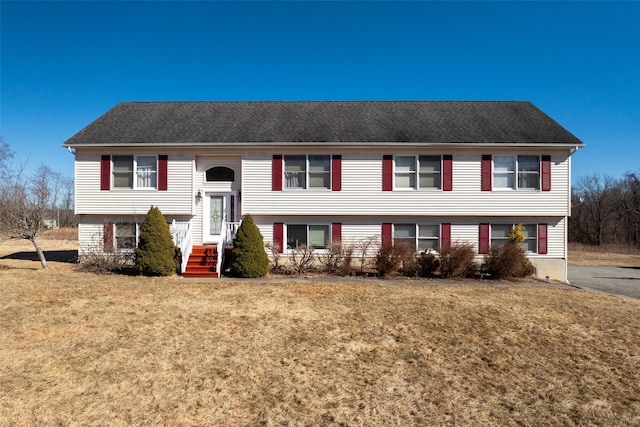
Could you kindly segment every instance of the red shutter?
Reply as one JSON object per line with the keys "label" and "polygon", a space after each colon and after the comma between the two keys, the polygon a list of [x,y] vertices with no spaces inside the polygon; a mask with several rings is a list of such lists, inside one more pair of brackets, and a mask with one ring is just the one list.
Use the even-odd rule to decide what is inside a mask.
{"label": "red shutter", "polygon": [[283,167],[283,155],[273,155],[272,164],[272,191],[282,191]]}
{"label": "red shutter", "polygon": [[279,247],[278,252],[282,254],[285,248],[284,241],[284,224],[282,223],[274,223],[273,226],[273,243]]}
{"label": "red shutter", "polygon": [[451,243],[451,224],[449,223],[444,223],[442,224],[441,225],[441,234],[440,238],[441,242],[441,245],[440,245],[442,249],[447,249],[450,247]]}
{"label": "red shutter", "polygon": [[492,155],[482,155],[481,172],[481,191],[492,191]]}
{"label": "red shutter", "polygon": [[159,191],[166,191],[168,188],[168,155],[159,155],[158,160],[158,181],[157,183]]}
{"label": "red shutter", "polygon": [[100,190],[110,190],[111,178],[111,159],[110,155],[101,155],[100,186]]}
{"label": "red shutter", "polygon": [[390,223],[383,223],[382,226],[382,245],[391,244],[392,242],[392,224]]}
{"label": "red shutter", "polygon": [[103,229],[103,251],[106,253],[110,253],[114,252],[114,225],[109,222],[105,222]]}
{"label": "red shutter", "polygon": [[342,155],[332,155],[331,174],[332,180],[331,187],[332,191],[341,191],[341,183],[342,169],[341,165]]}
{"label": "red shutter", "polygon": [[442,187],[443,191],[452,191],[452,155],[443,155],[442,174]]}
{"label": "red shutter", "polygon": [[551,191],[551,159],[549,155],[543,155],[541,163],[541,187],[542,191]]}
{"label": "red shutter", "polygon": [[332,243],[340,243],[342,239],[342,224],[340,223],[333,223],[331,229],[331,239]]}
{"label": "red shutter", "polygon": [[393,191],[393,155],[383,155],[382,176],[383,183],[382,186],[383,191]]}
{"label": "red shutter", "polygon": [[490,225],[487,223],[480,223],[479,226],[479,254],[485,254],[489,253],[490,239]]}
{"label": "red shutter", "polygon": [[548,246],[547,231],[548,227],[547,224],[538,224],[538,254],[547,254],[548,252]]}

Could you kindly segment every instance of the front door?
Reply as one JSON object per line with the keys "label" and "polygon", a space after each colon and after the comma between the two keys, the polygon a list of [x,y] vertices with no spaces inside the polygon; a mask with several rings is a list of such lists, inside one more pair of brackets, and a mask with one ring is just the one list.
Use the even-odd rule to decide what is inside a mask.
{"label": "front door", "polygon": [[204,234],[204,243],[210,243],[217,242],[221,234],[225,232],[223,228],[224,222],[231,220],[231,195],[227,194],[207,194],[207,202],[205,207],[203,228]]}

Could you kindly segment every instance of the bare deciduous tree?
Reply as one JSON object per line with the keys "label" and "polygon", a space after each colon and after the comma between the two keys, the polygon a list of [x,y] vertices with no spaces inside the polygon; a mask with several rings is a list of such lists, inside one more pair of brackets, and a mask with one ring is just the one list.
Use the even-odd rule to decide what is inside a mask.
{"label": "bare deciduous tree", "polygon": [[633,246],[640,246],[640,179],[637,173],[629,173],[622,179],[615,179],[611,177],[602,177],[595,175],[579,179],[572,192],[572,214],[569,220],[569,241],[595,245],[608,244],[621,244]]}
{"label": "bare deciduous tree", "polygon": [[51,212],[51,208],[59,191],[60,175],[44,164],[38,167],[30,179],[25,177],[24,166],[18,170],[14,170],[3,164],[2,174],[4,179],[0,183],[0,239],[27,239],[33,243],[43,268],[48,269],[46,258],[38,240],[41,231],[46,228],[45,219]]}

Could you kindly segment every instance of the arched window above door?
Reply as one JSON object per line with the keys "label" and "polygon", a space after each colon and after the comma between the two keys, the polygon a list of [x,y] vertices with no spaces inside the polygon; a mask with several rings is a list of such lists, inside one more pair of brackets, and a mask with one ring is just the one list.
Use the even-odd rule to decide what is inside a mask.
{"label": "arched window above door", "polygon": [[227,167],[221,166],[217,166],[211,168],[206,171],[206,182],[231,182],[235,181],[235,174],[234,170]]}

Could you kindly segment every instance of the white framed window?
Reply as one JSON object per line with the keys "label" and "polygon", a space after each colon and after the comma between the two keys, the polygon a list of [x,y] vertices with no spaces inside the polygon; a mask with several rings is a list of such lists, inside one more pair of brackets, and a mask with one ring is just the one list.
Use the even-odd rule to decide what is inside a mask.
{"label": "white framed window", "polygon": [[494,156],[493,161],[493,170],[494,188],[499,189],[519,189],[540,190],[540,157],[536,155],[519,155],[517,156]]}
{"label": "white framed window", "polygon": [[[511,231],[517,224],[491,224],[490,243],[491,246],[496,245],[503,245],[509,241],[509,234]],[[537,253],[537,224],[523,224],[525,228],[521,231],[525,237],[525,241],[519,244],[526,252],[533,253]]]}
{"label": "white framed window", "polygon": [[118,251],[133,251],[137,246],[137,223],[127,223],[121,222],[114,224],[114,234],[115,238],[114,241],[115,249]]}
{"label": "white framed window", "polygon": [[422,155],[418,157],[419,165],[419,189],[425,189],[429,188],[436,189],[442,189],[442,160],[440,155]]}
{"label": "white framed window", "polygon": [[540,158],[536,155],[520,155],[517,157],[518,167],[518,188],[523,189],[540,190]]}
{"label": "white framed window", "polygon": [[113,188],[146,189],[157,189],[157,156],[112,155],[113,171]]}
{"label": "white framed window", "polygon": [[307,246],[316,249],[325,249],[329,243],[330,239],[330,227],[326,224],[290,224],[286,226],[287,234],[287,249],[295,249],[302,246]]}
{"label": "white framed window", "polygon": [[395,161],[394,180],[396,189],[442,189],[442,156],[438,155],[420,155],[418,156],[395,156]]}
{"label": "white framed window", "polygon": [[393,231],[393,239],[394,245],[404,245],[415,248],[418,253],[421,253],[425,251],[437,251],[440,246],[440,226],[437,224],[394,224]]}
{"label": "white framed window", "polygon": [[285,188],[290,189],[331,189],[331,159],[330,155],[284,155],[284,174]]}
{"label": "white framed window", "polygon": [[416,183],[416,160],[415,156],[395,156],[395,170],[394,172],[395,188],[400,189],[413,189],[417,188]]}

